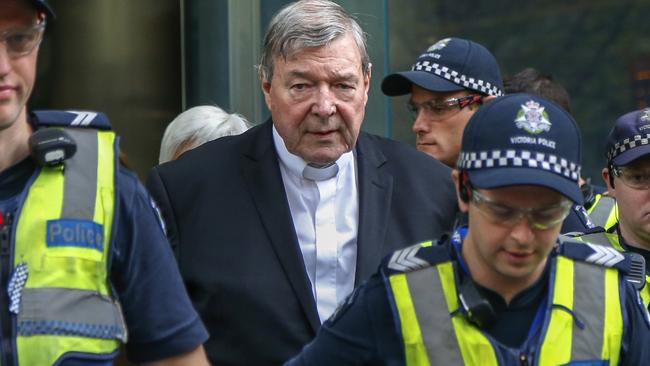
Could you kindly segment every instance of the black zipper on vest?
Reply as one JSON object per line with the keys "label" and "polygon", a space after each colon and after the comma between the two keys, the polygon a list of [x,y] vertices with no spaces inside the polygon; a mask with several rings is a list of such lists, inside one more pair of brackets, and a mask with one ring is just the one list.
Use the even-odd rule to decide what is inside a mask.
{"label": "black zipper on vest", "polygon": [[9,262],[10,258],[11,242],[11,234],[13,219],[11,212],[5,213],[3,222],[0,226],[0,327],[1,333],[0,333],[2,360],[2,365],[8,366],[13,365],[13,348],[12,327],[13,321],[9,309],[9,301],[7,291],[8,279],[11,267]]}

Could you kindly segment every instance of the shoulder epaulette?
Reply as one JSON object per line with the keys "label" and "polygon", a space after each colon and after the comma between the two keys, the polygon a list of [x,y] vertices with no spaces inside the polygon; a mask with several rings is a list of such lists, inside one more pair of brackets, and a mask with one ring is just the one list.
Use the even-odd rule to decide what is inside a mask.
{"label": "shoulder epaulette", "polygon": [[581,241],[566,237],[559,237],[560,242],[557,249],[559,255],[569,258],[573,260],[585,262],[606,267],[615,268],[624,274],[627,281],[631,283],[638,289],[642,288],[645,284],[645,259],[640,254],[629,252],[618,252],[614,247],[603,246]]}
{"label": "shoulder epaulette", "polygon": [[396,251],[385,258],[382,264],[382,270],[388,273],[403,273],[417,270],[451,260],[451,256],[447,245],[442,245],[440,241],[427,241],[410,246]]}
{"label": "shoulder epaulette", "polygon": [[107,116],[103,112],[87,111],[72,111],[50,110],[38,110],[32,112],[36,126],[41,127],[66,127],[91,128],[105,130],[110,130],[111,126]]}

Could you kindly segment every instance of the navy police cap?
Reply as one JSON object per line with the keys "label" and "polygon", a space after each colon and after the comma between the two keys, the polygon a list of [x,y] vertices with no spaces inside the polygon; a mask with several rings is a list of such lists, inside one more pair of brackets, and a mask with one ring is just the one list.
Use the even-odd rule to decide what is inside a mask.
{"label": "navy police cap", "polygon": [[630,112],[618,118],[610,132],[607,139],[607,160],[614,165],[619,166],[625,165],[645,155],[650,154],[650,146],[649,142],[650,136],[650,108],[646,108],[641,110]]}
{"label": "navy police cap", "polygon": [[46,12],[48,19],[52,19],[56,17],[54,12],[46,0],[31,0],[31,1],[36,8],[40,11]]}
{"label": "navy police cap", "polygon": [[472,116],[464,130],[460,155],[457,164],[458,169],[467,171],[472,186],[486,189],[518,185],[538,185],[553,189],[578,204],[582,203],[583,197],[579,188],[581,153],[581,139],[578,127],[573,118],[561,107],[541,97],[525,94],[514,94],[498,98],[483,106]]}
{"label": "navy police cap", "polygon": [[384,78],[381,87],[385,95],[396,96],[411,93],[412,83],[427,90],[437,92],[448,92],[466,89],[475,91],[482,94],[496,96],[503,95],[503,83],[499,67],[495,58],[485,47],[475,42],[459,38],[445,38],[432,45],[422,54],[418,58],[410,71],[394,73]]}

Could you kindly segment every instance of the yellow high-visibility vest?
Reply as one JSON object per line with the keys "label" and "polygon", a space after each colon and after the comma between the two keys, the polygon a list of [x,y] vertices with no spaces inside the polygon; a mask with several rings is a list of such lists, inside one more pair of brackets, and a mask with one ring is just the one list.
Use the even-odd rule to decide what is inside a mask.
{"label": "yellow high-visibility vest", "polygon": [[77,143],[77,153],[60,167],[41,167],[29,183],[15,223],[12,257],[13,261],[11,308],[15,314],[16,346],[18,365],[51,365],[73,352],[100,355],[115,354],[121,342],[126,342],[126,329],[119,304],[113,295],[109,279],[109,255],[116,209],[116,138],[113,132],[82,128],[65,128]]}
{"label": "yellow high-visibility vest", "polygon": [[603,229],[608,230],[617,223],[617,208],[615,198],[606,195],[598,194],[595,197],[594,202],[587,212],[592,223],[596,226],[602,227]]}
{"label": "yellow high-visibility vest", "polygon": [[[621,252],[625,252],[625,250],[619,241],[618,232],[615,230],[611,232],[605,232],[605,231],[593,233],[577,236],[573,236],[572,239],[576,239],[582,241],[594,244],[611,247]],[[640,294],[645,304],[650,307],[650,275],[646,274],[646,285],[641,289]],[[646,269],[650,264],[650,263],[646,263]]]}
{"label": "yellow high-visibility vest", "polygon": [[[459,295],[456,286],[454,263],[450,259],[427,265],[412,265],[422,260],[411,254],[415,247],[402,249],[406,255],[395,255],[391,258],[408,258],[410,268],[401,272],[394,272],[388,275],[388,281],[398,317],[405,349],[406,365],[411,366],[446,365],[499,365],[501,356],[485,333],[467,319],[460,309]],[[610,365],[618,365],[623,331],[623,311],[620,300],[618,270],[572,259],[558,255],[552,267],[550,290],[550,305],[545,310],[545,333],[541,335],[541,348],[533,355],[520,355],[533,364],[553,366],[581,360],[605,360]],[[441,250],[424,242],[418,250]],[[580,315],[580,322],[576,321],[574,314]]]}

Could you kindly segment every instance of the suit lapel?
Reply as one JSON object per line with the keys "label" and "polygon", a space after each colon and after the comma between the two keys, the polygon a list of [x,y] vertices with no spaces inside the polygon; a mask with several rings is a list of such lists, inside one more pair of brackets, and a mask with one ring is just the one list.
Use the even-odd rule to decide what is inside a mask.
{"label": "suit lapel", "polygon": [[278,157],[272,141],[272,123],[268,120],[260,129],[242,158],[242,171],[245,182],[250,192],[270,241],[289,282],[297,297],[313,330],[316,331],[320,326],[316,305],[311,290],[311,286],[304,268],[304,264],[293,224],[279,167]]}
{"label": "suit lapel", "polygon": [[377,269],[383,255],[383,249],[392,193],[393,177],[380,168],[386,163],[386,158],[367,135],[361,132],[357,145],[358,182],[359,188],[359,224],[357,242],[357,264],[355,278],[355,285],[359,285],[361,281],[370,277]]}

